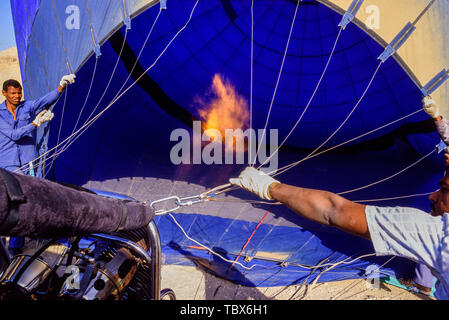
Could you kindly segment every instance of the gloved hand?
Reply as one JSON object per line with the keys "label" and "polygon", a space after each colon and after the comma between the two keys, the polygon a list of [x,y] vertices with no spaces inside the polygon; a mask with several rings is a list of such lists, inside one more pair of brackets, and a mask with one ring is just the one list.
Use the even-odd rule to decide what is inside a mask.
{"label": "gloved hand", "polygon": [[60,86],[63,88],[66,88],[69,84],[73,84],[75,82],[76,76],[75,74],[69,74],[71,75],[66,75],[63,77],[62,78],[60,82]]}
{"label": "gloved hand", "polygon": [[36,127],[40,127],[43,124],[48,122],[52,120],[54,116],[54,113],[49,110],[43,110],[42,112],[38,114],[38,115],[33,122],[33,123]]}
{"label": "gloved hand", "polygon": [[435,102],[430,96],[426,96],[423,100],[423,108],[428,115],[434,119],[440,116],[439,108],[438,107],[435,103]]}
{"label": "gloved hand", "polygon": [[234,185],[240,186],[240,187],[257,195],[261,198],[267,200],[273,200],[269,192],[270,185],[275,184],[280,184],[280,182],[274,179],[270,176],[263,172],[256,169],[252,167],[248,167],[243,171],[237,179],[230,179],[229,182]]}

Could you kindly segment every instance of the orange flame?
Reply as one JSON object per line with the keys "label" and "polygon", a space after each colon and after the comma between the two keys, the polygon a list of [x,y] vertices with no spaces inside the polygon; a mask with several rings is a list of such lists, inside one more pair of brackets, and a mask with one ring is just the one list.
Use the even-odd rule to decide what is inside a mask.
{"label": "orange flame", "polygon": [[[248,127],[250,115],[249,114],[247,101],[241,96],[237,92],[234,86],[220,75],[216,74],[213,79],[211,89],[212,97],[207,103],[204,99],[198,98],[196,102],[200,105],[199,114],[204,121],[203,129],[206,130],[211,129],[215,129],[219,131],[223,139],[225,138],[225,129],[242,129],[243,131]],[[226,141],[226,147],[234,148],[234,142]],[[209,135],[210,139],[215,138]]]}

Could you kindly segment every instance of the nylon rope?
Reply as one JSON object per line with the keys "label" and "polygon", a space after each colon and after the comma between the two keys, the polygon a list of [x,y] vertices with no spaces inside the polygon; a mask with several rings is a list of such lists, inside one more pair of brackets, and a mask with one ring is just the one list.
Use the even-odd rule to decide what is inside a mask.
{"label": "nylon rope", "polygon": [[343,30],[344,29],[340,28],[329,57],[326,64],[324,69],[316,86],[313,92],[311,97],[306,105],[306,106],[301,115],[290,131],[282,142],[277,148],[264,163],[261,164],[258,169],[259,169],[267,163],[274,155],[278,153],[278,152],[286,142],[291,135],[295,130],[301,121],[304,115],[310,106],[317,93],[320,86],[328,69],[330,63],[334,54],[340,37]]}
{"label": "nylon rope", "polygon": [[[92,115],[93,115],[98,107],[101,103],[108,90],[116,71],[122,52],[121,50],[118,57],[112,73],[110,77],[109,81],[99,101],[92,112],[89,116],[85,123],[87,123]],[[59,146],[62,118],[59,129],[58,136],[56,145],[50,166],[51,167],[58,156],[67,150],[67,148],[70,144],[71,140],[70,138],[65,145],[61,146],[61,150],[58,151],[58,146]],[[92,86],[96,71],[97,67],[97,63],[98,57],[95,63],[94,73],[91,80],[89,91],[89,93],[79,114],[78,119],[72,132],[71,137],[75,131],[79,121],[88,99]],[[125,34],[124,41],[122,45],[122,51],[124,46],[124,45],[128,31],[126,31]],[[65,107],[62,111],[64,112]]]}
{"label": "nylon rope", "polygon": [[[59,144],[61,133],[64,117],[65,113],[67,98],[68,93],[68,89],[67,87],[64,93],[64,100],[62,109],[61,120],[59,125],[57,139],[57,143],[55,144]],[[49,171],[50,171],[52,166],[53,166],[55,158],[53,158],[49,166],[45,168],[44,175],[44,180],[46,176],[48,172]],[[54,151],[57,152],[57,149]]]}
{"label": "nylon rope", "polygon": [[[346,123],[354,112],[358,107],[367,93],[373,82],[379,70],[383,63],[383,61],[380,61],[364,92],[352,110],[341,124],[327,140],[326,140],[304,159],[310,159],[323,146],[335,136]],[[259,169],[271,159],[274,154],[278,152],[278,151],[290,136],[296,128],[305,112],[310,104],[321,82],[324,75],[324,71],[312,97],[304,111],[299,120],[295,125],[281,144],[271,156],[261,165],[257,168]],[[361,188],[354,189],[340,194],[345,194],[366,188],[393,178],[421,161],[428,156],[437,150],[433,150],[433,151],[416,162],[410,166],[401,171],[396,174],[384,179]],[[275,97],[280,76],[283,68],[283,63],[281,69],[275,89],[275,92],[273,96],[272,102],[270,106],[263,134],[265,135],[265,131],[268,125],[269,118],[270,116],[274,98]],[[414,24],[419,20],[433,3],[433,0],[415,21]],[[298,164],[292,165],[294,166],[289,166],[281,172],[276,173],[279,174],[284,173],[292,168]],[[341,28],[336,40],[333,50],[334,51],[338,40],[342,30]],[[246,247],[253,235],[251,235],[249,240],[244,247]],[[331,59],[329,59],[325,69],[326,70]],[[263,221],[268,213],[268,211],[259,224]],[[260,151],[260,145],[259,147],[256,154]],[[292,27],[293,29],[294,22],[293,20]],[[234,260],[237,261],[239,256]],[[291,33],[290,32],[289,39],[290,40]],[[295,19],[296,17],[296,11],[295,13]],[[288,49],[288,43],[287,45],[287,51]],[[275,172],[271,172],[271,174]],[[284,58],[285,60],[285,53]]]}
{"label": "nylon rope", "polygon": [[[294,15],[290,29],[289,34],[284,52],[281,64],[280,71],[279,71],[276,83],[270,104],[267,116],[266,122],[264,128],[262,138],[259,140],[264,141],[265,135],[265,131],[268,125],[271,114],[272,109],[277,92],[280,81],[283,71],[286,58],[288,50],[290,45],[291,37],[293,32],[294,26],[299,8],[299,5],[302,0],[298,0],[296,6]],[[256,152],[256,156],[259,152],[262,144],[260,144]]]}
{"label": "nylon rope", "polygon": [[[358,105],[361,101],[363,99],[360,99],[358,103],[354,109],[345,120],[343,124],[338,128],[336,132],[332,135],[321,145],[315,150],[307,157],[304,159],[300,161],[287,166],[283,168],[277,170],[276,176],[285,172],[296,166],[296,165],[300,163],[304,160],[306,160],[313,156],[316,151],[317,151],[333,137],[341,128],[348,119]],[[414,27],[437,0],[431,0],[428,4],[420,13],[416,19],[412,23]],[[371,80],[369,85],[362,96],[362,97],[365,95],[375,76],[383,62],[381,61],[372,79]],[[270,173],[271,174],[275,173],[274,172],[274,171]]]}
{"label": "nylon rope", "polygon": [[121,87],[118,91],[113,100],[118,96],[127,83],[135,69],[143,52],[155,27],[160,16],[162,10],[159,10],[158,14],[154,21],[150,30],[143,44],[135,62],[131,70],[128,75],[127,79],[126,79]]}
{"label": "nylon rope", "polygon": [[396,123],[423,111],[423,109],[421,108],[409,114],[379,127],[356,137],[334,146],[313,155],[310,155],[301,160],[285,166],[281,168],[276,171],[271,172],[272,176],[275,177],[296,166],[305,161],[328,152],[349,143],[368,135],[385,128]]}
{"label": "nylon rope", "polygon": [[89,99],[94,80],[96,76],[98,61],[99,58],[96,58],[95,61],[93,72],[91,78],[91,80],[86,98],[81,109],[76,122],[72,131],[72,135],[73,134],[78,126],[79,123],[82,115]]}
{"label": "nylon rope", "polygon": [[[366,95],[372,84],[383,62],[381,61],[378,65],[376,69],[367,86],[362,95],[354,107],[345,119],[340,125],[324,142],[308,155],[305,159],[309,159],[310,158],[320,149],[336,135],[346,123],[358,107]],[[296,166],[297,165],[292,165],[294,166],[289,166],[288,169],[284,170],[280,173],[278,172],[276,175],[283,173],[287,171]]]}
{"label": "nylon rope", "polygon": [[[305,158],[292,164],[286,166],[280,169],[278,169],[278,173],[271,175],[274,177],[280,174],[283,169],[295,166],[301,163],[306,160],[313,158],[340,147],[351,142],[385,128],[416,114],[424,110],[421,108],[405,116],[399,118],[393,121],[379,127],[356,137],[334,146],[315,154],[309,158]],[[239,187],[228,184],[225,189],[218,191],[222,186],[214,188],[204,193],[206,195],[212,194],[216,196],[217,195],[231,191],[239,189]],[[267,203],[265,202],[257,201],[253,201],[249,200],[249,203]],[[223,201],[220,199],[215,199],[212,201]],[[273,203],[268,202],[268,203],[272,204]]]}
{"label": "nylon rope", "polygon": [[[195,10],[200,0],[197,0],[191,12],[188,20],[182,28],[175,34],[171,40],[166,46],[160,55],[156,59],[151,66],[146,69],[138,79],[134,81],[131,85],[116,98],[112,100],[106,108],[91,119],[87,122],[79,129],[59,144],[37,158],[34,160],[38,160],[40,159],[52,151],[56,148],[70,140],[73,136],[78,135],[78,137],[82,134],[100,117],[110,108],[126,93],[133,87],[136,85],[139,80],[153,68],[168,49],[176,38],[186,29],[190,22],[193,16]],[[69,142],[72,144],[75,139]],[[55,155],[51,155],[49,158],[53,157]],[[20,170],[21,168],[17,169]]]}
{"label": "nylon rope", "polygon": [[[252,131],[253,127],[253,99],[254,77],[254,0],[252,0],[251,5],[251,51],[250,56],[251,54],[250,76],[250,132]],[[254,166],[255,160],[255,158],[253,162],[251,153],[252,151],[252,134],[250,134],[249,137],[249,151],[250,167]]]}
{"label": "nylon rope", "polygon": [[116,70],[121,59],[121,57],[126,41],[128,33],[128,31],[126,28],[125,32],[124,39],[122,43],[121,49],[119,54],[114,65],[113,71],[110,77],[106,87],[104,90],[102,95],[99,101],[87,119],[86,122],[88,122],[96,111],[100,105],[104,98],[110,86],[115,75]]}
{"label": "nylon rope", "polygon": [[343,195],[361,190],[368,188],[373,186],[391,179],[401,174],[409,169],[413,167],[437,151],[434,147],[432,151],[425,155],[415,162],[403,169],[392,175],[385,178],[372,183],[362,187],[357,188],[343,192],[338,193],[339,196]]}
{"label": "nylon rope", "polygon": [[[351,284],[340,291],[334,296],[330,299],[332,300],[336,300],[341,297],[344,293],[355,287],[358,283],[359,282],[354,282],[356,283]],[[393,256],[380,266],[377,267],[373,272],[379,271],[380,269],[393,260],[397,256]],[[348,279],[348,277],[347,277],[345,278],[341,279],[344,280]],[[362,281],[366,281],[366,279],[361,279]]]}
{"label": "nylon rope", "polygon": [[[135,63],[131,71],[122,86],[118,91],[114,99],[117,97],[120,92],[124,87],[128,81],[138,62],[140,58],[152,32],[160,15],[161,11],[160,9],[159,12],[145,41],[142,47]],[[105,90],[97,105],[93,111],[87,119],[85,123],[87,123],[98,107],[106,93],[114,75],[116,69],[119,61],[123,52],[124,46],[126,42],[126,37],[128,30],[126,30],[124,40],[121,47],[120,53],[115,66],[108,85]],[[95,64],[93,75],[92,77],[88,95],[81,110],[74,128],[72,134],[74,133],[77,127],[80,120],[81,114],[82,114],[87,102],[92,86],[95,77],[97,66],[97,62],[98,58],[97,57]],[[64,153],[71,144],[69,140],[65,147],[55,157],[59,156],[63,151]],[[95,39],[93,44],[96,44]],[[93,29],[92,34],[93,36]]]}
{"label": "nylon rope", "polygon": [[[181,225],[173,215],[172,213],[167,214],[172,218],[173,221],[176,225],[181,231],[187,239],[191,241],[210,252],[211,254],[215,255],[224,261],[234,265],[236,264],[246,270],[251,270],[256,267],[260,267],[264,269],[270,269],[279,268],[279,266],[269,267],[262,265],[258,264],[254,264],[248,267],[237,261],[224,258],[224,257],[205,245],[189,236]],[[365,257],[376,255],[374,253],[372,254],[363,255],[352,260],[346,261],[354,257],[351,256],[342,261],[335,263],[319,264],[321,265],[311,266],[303,265],[295,263],[294,265],[298,266],[305,269],[316,269],[317,267],[332,266],[336,264],[340,265],[343,264],[350,264]]]}

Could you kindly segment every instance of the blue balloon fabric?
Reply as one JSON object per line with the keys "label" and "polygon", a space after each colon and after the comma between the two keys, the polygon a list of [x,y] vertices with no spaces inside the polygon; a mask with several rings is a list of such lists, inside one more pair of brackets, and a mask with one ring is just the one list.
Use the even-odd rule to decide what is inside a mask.
{"label": "blue balloon fabric", "polygon": [[[113,102],[111,106],[57,158],[46,159],[45,177],[96,189],[121,193],[139,200],[157,200],[171,195],[184,196],[195,195],[225,183],[240,172],[247,164],[174,164],[170,156],[175,143],[171,137],[174,130],[183,129],[192,134],[195,120],[204,120],[202,101],[211,96],[211,87],[217,77],[234,89],[248,110],[252,101],[252,126],[256,129],[278,129],[279,143],[286,137],[303,112],[304,116],[278,155],[279,168],[304,158],[337,130],[361,98],[379,64],[378,57],[386,47],[352,23],[342,32],[323,80],[308,110],[304,111],[325,67],[338,34],[342,15],[316,0],[303,0],[297,9],[297,0],[256,0],[254,7],[254,23],[252,27],[250,0],[191,0],[167,1],[167,10],[143,1],[126,1],[125,9],[120,1],[71,1],[78,9],[82,22],[79,29],[67,29],[66,20],[73,14],[62,1],[33,1],[11,0],[25,90],[28,99],[39,96],[56,86],[61,76],[76,71],[77,80],[55,106],[56,116],[50,127],[41,133],[41,152],[52,149]],[[224,198],[233,201],[213,201],[182,209],[173,215],[189,236],[227,258],[227,262],[188,239],[169,215],[155,218],[161,235],[165,263],[200,265],[217,275],[248,286],[275,286],[359,278],[364,278],[367,266],[378,265],[380,274],[403,275],[412,271],[412,263],[400,258],[364,256],[375,252],[368,241],[306,221],[283,207],[236,200],[257,200],[241,190],[233,190]],[[435,152],[402,174],[396,174],[434,150],[440,140],[430,118],[423,112],[395,121],[421,109],[421,91],[396,58],[392,57],[383,63],[359,106],[335,135],[319,151],[344,143],[334,150],[307,160],[276,178],[286,183],[340,193],[367,185],[391,176],[387,181],[345,195],[348,199],[375,205],[416,207],[428,211],[428,198],[422,195],[388,200],[373,200],[428,193],[436,189],[443,170],[442,156]],[[232,264],[267,211],[267,216],[239,257],[240,264]],[[392,124],[348,143],[351,139],[391,123]],[[95,55],[96,44],[100,47],[101,55]],[[132,17],[131,23],[125,24],[127,15]]]}

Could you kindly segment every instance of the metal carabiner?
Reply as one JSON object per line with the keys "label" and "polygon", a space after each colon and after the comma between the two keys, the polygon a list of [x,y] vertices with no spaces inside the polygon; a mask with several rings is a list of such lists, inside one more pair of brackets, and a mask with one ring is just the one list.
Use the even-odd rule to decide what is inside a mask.
{"label": "metal carabiner", "polygon": [[[151,202],[150,206],[155,210],[155,215],[157,216],[162,215],[178,210],[181,206],[181,199],[177,196],[172,196],[170,197],[165,198],[158,200],[154,200],[156,201]],[[170,201],[170,200],[174,200],[176,207],[174,207],[170,209],[161,210],[157,210],[155,207],[155,205],[160,203]]]}
{"label": "metal carabiner", "polygon": [[[177,210],[182,207],[189,206],[205,202],[209,197],[208,196],[200,195],[195,195],[197,196],[192,196],[181,198],[177,196],[172,196],[158,200],[152,202],[150,205],[153,210],[155,210],[155,215],[157,216],[166,214]],[[170,201],[170,200],[174,200],[175,205],[173,208],[169,209],[163,209],[157,210],[154,205],[165,202]]]}
{"label": "metal carabiner", "polygon": [[196,204],[203,203],[206,199],[204,196],[200,195],[195,195],[197,196],[192,196],[181,198],[180,198],[178,203],[180,207],[181,206],[191,206]]}

